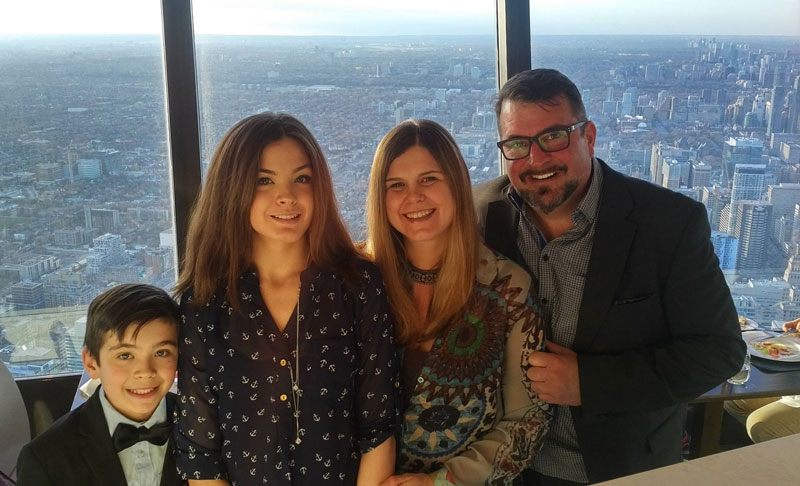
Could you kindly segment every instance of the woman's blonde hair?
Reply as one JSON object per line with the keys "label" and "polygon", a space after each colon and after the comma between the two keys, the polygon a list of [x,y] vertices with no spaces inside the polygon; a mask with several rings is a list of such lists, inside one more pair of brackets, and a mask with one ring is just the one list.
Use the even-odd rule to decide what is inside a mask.
{"label": "woman's blonde hair", "polygon": [[[479,239],[468,171],[456,142],[443,126],[429,120],[408,120],[394,127],[382,140],[377,149],[371,171],[367,201],[367,252],[371,254],[381,271],[386,285],[389,302],[393,313],[398,342],[403,345],[416,343],[441,334],[468,301],[475,279]],[[404,247],[403,236],[389,224],[386,205],[386,180],[390,165],[398,157],[415,145],[426,149],[437,162],[454,199],[454,218],[449,233],[449,241],[444,252],[427,318],[423,321],[420,317],[413,299],[412,284],[405,274],[408,263]]]}
{"label": "woman's blonde hair", "polygon": [[312,171],[311,183],[314,205],[311,221],[307,233],[309,245],[309,262],[332,269],[350,283],[357,278],[351,262],[358,254],[339,215],[329,169],[319,144],[308,129],[297,119],[288,114],[266,112],[250,116],[236,123],[222,138],[211,161],[203,189],[193,208],[190,219],[182,268],[175,291],[177,296],[192,287],[196,305],[206,304],[221,283],[227,284],[227,299],[236,308],[236,280],[252,263],[253,230],[250,221],[250,210],[256,189],[262,152],[267,145],[288,138],[297,142],[306,151]]}

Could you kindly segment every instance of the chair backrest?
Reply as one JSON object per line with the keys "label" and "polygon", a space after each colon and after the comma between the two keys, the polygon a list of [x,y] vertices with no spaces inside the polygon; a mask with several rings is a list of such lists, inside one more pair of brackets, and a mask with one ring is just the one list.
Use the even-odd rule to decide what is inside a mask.
{"label": "chair backrest", "polygon": [[13,478],[12,472],[15,468],[18,455],[21,449],[30,439],[30,427],[27,412],[19,388],[4,363],[0,360],[0,471]]}

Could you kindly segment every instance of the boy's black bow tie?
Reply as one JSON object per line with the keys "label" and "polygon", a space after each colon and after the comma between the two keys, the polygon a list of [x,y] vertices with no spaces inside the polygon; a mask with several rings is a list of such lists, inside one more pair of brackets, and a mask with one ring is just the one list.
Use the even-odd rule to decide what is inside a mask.
{"label": "boy's black bow tie", "polygon": [[112,436],[112,440],[117,453],[130,447],[139,442],[146,441],[156,445],[162,445],[166,443],[172,431],[172,424],[168,422],[164,423],[158,424],[150,428],[142,426],[138,428],[132,425],[123,423],[118,424]]}

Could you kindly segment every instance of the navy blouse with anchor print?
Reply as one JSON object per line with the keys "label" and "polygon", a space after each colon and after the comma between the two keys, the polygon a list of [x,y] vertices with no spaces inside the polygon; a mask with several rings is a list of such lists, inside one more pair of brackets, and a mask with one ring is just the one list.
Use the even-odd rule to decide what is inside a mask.
{"label": "navy blouse with anchor print", "polygon": [[[278,330],[260,295],[257,274],[251,270],[240,276],[238,290],[240,314],[225,301],[225,288],[221,287],[207,306],[193,307],[191,290],[181,298],[182,322],[179,343],[179,414],[176,435],[177,466],[184,479],[227,479],[234,485],[355,485],[360,456],[393,435],[395,429],[398,377],[393,330],[381,277],[375,265],[359,260],[362,275],[358,289],[349,286],[329,270],[310,267],[302,273],[298,333],[296,309],[282,333]],[[296,343],[299,348],[299,415],[296,422],[292,388]]]}

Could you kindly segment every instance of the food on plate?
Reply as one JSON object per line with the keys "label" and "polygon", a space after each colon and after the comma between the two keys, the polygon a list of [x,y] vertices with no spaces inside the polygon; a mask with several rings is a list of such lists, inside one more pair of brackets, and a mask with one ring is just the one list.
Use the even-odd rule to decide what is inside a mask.
{"label": "food on plate", "polygon": [[757,341],[752,343],[752,347],[756,350],[765,355],[768,355],[774,359],[777,359],[784,356],[791,356],[797,353],[792,348],[786,345],[769,340],[765,340],[763,341]]}
{"label": "food on plate", "polygon": [[738,321],[739,323],[741,328],[744,328],[748,326],[747,318],[743,316],[739,315],[738,317]]}

